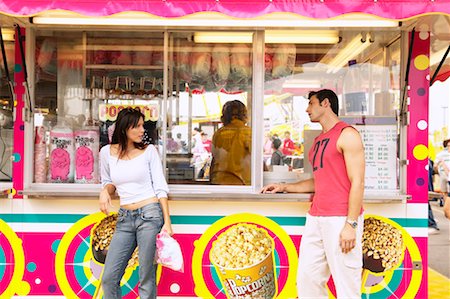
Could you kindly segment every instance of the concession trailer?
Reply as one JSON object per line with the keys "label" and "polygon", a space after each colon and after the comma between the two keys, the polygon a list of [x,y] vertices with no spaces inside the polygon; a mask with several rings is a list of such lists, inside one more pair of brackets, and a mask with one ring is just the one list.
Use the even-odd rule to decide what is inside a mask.
{"label": "concession trailer", "polygon": [[[290,182],[311,177],[311,166],[305,157],[320,129],[305,113],[308,91],[329,88],[337,93],[340,105],[339,117],[361,132],[365,148],[366,166],[364,204],[365,218],[362,298],[427,298],[428,138],[429,87],[433,81],[448,74],[450,29],[450,1],[344,0],[204,0],[190,1],[168,0],[117,1],[95,0],[0,0],[0,20],[2,44],[0,100],[0,188],[0,298],[83,298],[102,297],[100,282],[103,265],[97,255],[98,243],[108,238],[107,229],[114,228],[114,223],[101,222],[106,216],[99,211],[98,196],[100,190],[99,149],[110,141],[118,111],[127,106],[139,107],[145,116],[145,142],[158,148],[170,189],[169,202],[175,238],[181,246],[184,262],[184,272],[157,267],[158,298],[296,298],[296,277],[298,254],[311,194],[260,194],[263,185],[274,182]],[[223,104],[236,99],[245,104],[251,129],[250,185],[211,184],[209,175],[212,156],[207,144],[222,125],[220,118]],[[270,146],[263,150],[275,134],[283,138],[288,131],[294,145],[283,166],[270,165]],[[121,284],[123,298],[138,298],[138,262],[127,267]],[[327,285],[330,299],[337,297],[331,276]],[[249,234],[253,235],[251,242],[242,239]],[[115,199],[113,204],[116,211],[120,203]]]}

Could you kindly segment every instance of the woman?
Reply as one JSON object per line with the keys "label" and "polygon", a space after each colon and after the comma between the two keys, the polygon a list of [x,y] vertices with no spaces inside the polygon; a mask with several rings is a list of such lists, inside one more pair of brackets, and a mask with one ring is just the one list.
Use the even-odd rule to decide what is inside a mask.
{"label": "woman", "polygon": [[212,156],[213,158],[210,172],[212,184],[236,185],[250,185],[251,181],[251,128],[246,125],[247,119],[247,110],[244,104],[238,100],[234,100],[226,103],[223,107],[221,120],[224,126],[214,133],[212,143]]}
{"label": "woman", "polygon": [[139,109],[125,108],[119,112],[115,126],[111,145],[104,146],[101,151],[101,176],[103,189],[100,194],[99,200],[100,210],[108,215],[111,204],[111,196],[116,190],[120,198],[120,206],[116,228],[106,258],[102,280],[105,299],[115,299],[122,298],[120,283],[128,262],[135,248],[139,246],[139,295],[141,299],[156,298],[156,267],[153,263],[156,246],[156,235],[164,230],[173,235],[167,199],[168,187],[162,169],[161,161],[157,151],[153,145],[146,146],[141,142],[144,135],[144,116]]}

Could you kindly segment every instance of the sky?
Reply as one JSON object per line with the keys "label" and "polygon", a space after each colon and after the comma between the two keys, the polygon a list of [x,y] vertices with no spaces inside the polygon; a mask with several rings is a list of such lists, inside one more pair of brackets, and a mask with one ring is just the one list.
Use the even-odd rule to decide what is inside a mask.
{"label": "sky", "polygon": [[[440,131],[445,126],[449,127],[450,119],[450,79],[443,82],[437,81],[432,85],[430,89],[429,106],[429,132],[431,135],[435,131]],[[450,136],[443,136],[449,138]]]}

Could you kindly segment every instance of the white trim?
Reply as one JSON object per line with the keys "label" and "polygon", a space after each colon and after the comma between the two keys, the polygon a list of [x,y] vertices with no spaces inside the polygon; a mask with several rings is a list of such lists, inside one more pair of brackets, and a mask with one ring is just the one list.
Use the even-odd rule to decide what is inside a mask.
{"label": "white trim", "polygon": [[295,20],[271,19],[258,20],[252,19],[246,19],[244,23],[242,19],[194,19],[172,18],[147,18],[99,17],[32,17],[32,23],[39,25],[84,25],[107,26],[153,26],[195,27],[209,27],[213,28],[222,27],[243,27],[243,25],[247,27],[261,28],[270,27],[293,27],[297,28],[304,27],[316,27],[320,28],[327,27],[351,27],[355,28],[370,27],[374,28],[379,27],[399,27],[399,21],[377,19],[369,20],[354,19],[350,20],[317,20],[313,19]]}
{"label": "white trim", "polygon": [[426,203],[411,203],[406,205],[406,214],[408,217],[409,218],[417,218],[428,219],[428,202]]}

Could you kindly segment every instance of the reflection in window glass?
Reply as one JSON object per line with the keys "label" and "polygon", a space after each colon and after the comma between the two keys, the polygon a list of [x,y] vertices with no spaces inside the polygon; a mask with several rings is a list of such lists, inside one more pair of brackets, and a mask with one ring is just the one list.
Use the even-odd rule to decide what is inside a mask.
{"label": "reflection in window glass", "polygon": [[[230,32],[216,32],[211,35],[216,41],[200,40],[201,32],[172,32],[170,42],[169,64],[171,68],[169,79],[170,95],[168,104],[167,153],[167,164],[169,184],[202,184],[235,185],[250,185],[250,157],[251,131],[249,122],[251,118],[252,50],[251,43],[236,43],[224,40]],[[217,43],[217,36],[224,36],[221,42]],[[229,103],[233,108],[228,110],[224,108]],[[222,117],[223,110],[228,115]],[[242,106],[246,111],[244,116]]]}
{"label": "reflection in window glass", "polygon": [[[10,158],[13,151],[13,106],[12,87],[14,84],[14,66],[15,62],[14,57],[15,53],[14,46],[14,42],[4,39],[6,62],[9,74],[9,78],[8,79],[3,57],[0,60],[0,71],[1,75],[0,80],[0,182],[12,182],[12,161]],[[9,29],[3,29],[4,34]]]}
{"label": "reflection in window glass", "polygon": [[[313,41],[304,40],[295,44],[291,42],[272,44],[266,34],[265,57],[264,128],[264,140],[263,145],[265,168],[264,183],[294,181],[311,176],[311,170],[306,157],[313,139],[321,130],[319,123],[312,123],[305,111],[308,104],[307,95],[309,91],[328,89],[335,91],[339,99],[339,115],[342,120],[356,126],[365,141],[366,151],[375,154],[366,158],[367,164],[379,165],[383,164],[383,168],[375,167],[367,167],[366,175],[371,176],[370,185],[380,186],[386,190],[396,190],[398,187],[396,175],[396,123],[395,112],[398,107],[400,93],[399,88],[399,40],[394,41],[401,33],[394,31],[364,33],[355,31],[335,31],[340,37],[340,42],[331,40],[320,44]],[[393,173],[393,178],[386,178],[385,173]],[[320,36],[324,32],[318,32],[312,36]],[[385,156],[386,149],[393,154]],[[333,30],[326,35],[334,36]],[[376,136],[383,136],[379,141]]]}
{"label": "reflection in window glass", "polygon": [[35,115],[35,138],[34,183],[99,183],[99,149],[110,142],[118,112],[128,106],[139,107],[145,116],[145,130],[144,143],[154,144],[160,148],[159,127],[161,122],[159,118],[162,100],[163,56],[163,33],[151,32],[130,34],[129,32],[70,32],[38,31],[36,40]]}

